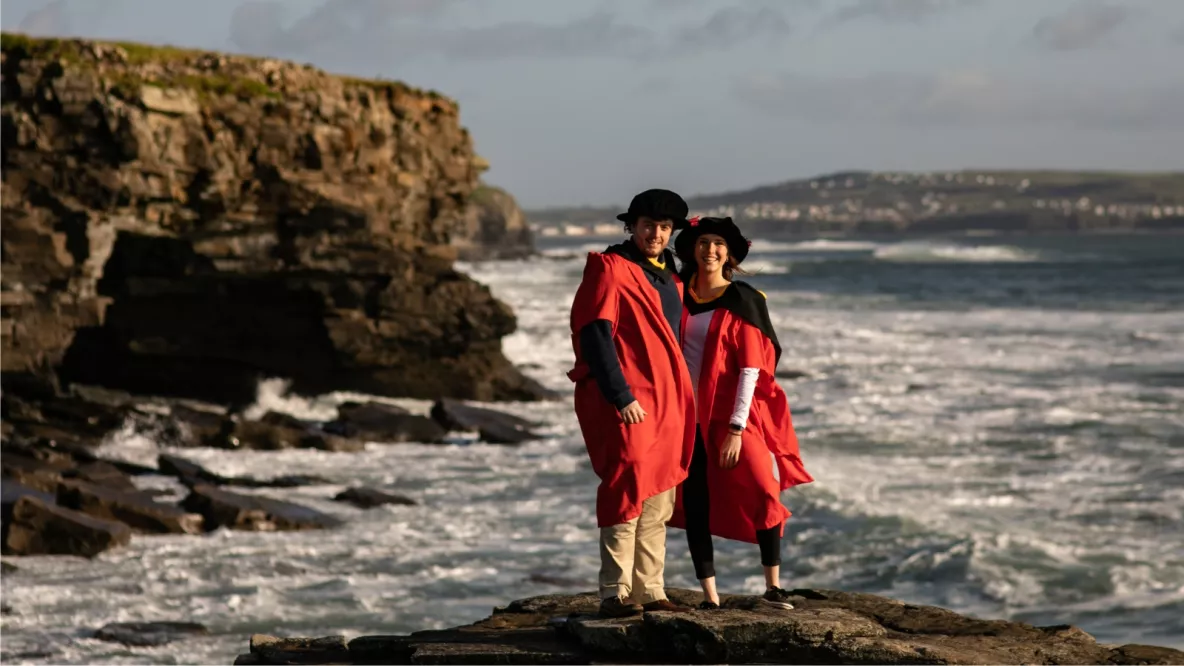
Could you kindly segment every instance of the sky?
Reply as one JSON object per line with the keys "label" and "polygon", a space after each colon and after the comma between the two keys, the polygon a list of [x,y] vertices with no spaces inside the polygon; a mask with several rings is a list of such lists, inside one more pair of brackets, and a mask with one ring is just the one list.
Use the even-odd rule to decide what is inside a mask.
{"label": "sky", "polygon": [[523,207],[621,204],[643,189],[666,186],[687,196],[738,189],[847,169],[924,171],[969,168],[1046,168],[1132,170],[1184,170],[1184,19],[1183,0],[3,0],[0,11],[2,29],[32,34],[130,40],[294,59],[338,73],[396,79],[456,98],[479,153],[492,163],[484,180],[509,190]]}

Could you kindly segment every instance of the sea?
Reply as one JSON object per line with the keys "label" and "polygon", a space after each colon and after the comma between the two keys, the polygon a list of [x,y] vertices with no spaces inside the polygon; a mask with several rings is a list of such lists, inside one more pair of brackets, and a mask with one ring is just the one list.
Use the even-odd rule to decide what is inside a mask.
{"label": "sea", "polygon": [[[1062,235],[859,238],[755,238],[744,278],[765,292],[784,351],[779,380],[789,396],[805,464],[817,481],[783,493],[791,512],[783,545],[782,586],[828,588],[888,595],[911,603],[939,605],[977,617],[1079,626],[1106,643],[1146,643],[1184,648],[1184,235]],[[554,401],[495,405],[545,424],[539,439],[518,447],[487,445],[459,432],[445,445],[367,443],[365,452],[176,450],[228,476],[318,473],[332,484],[254,492],[303,504],[346,519],[341,529],[292,533],[214,532],[200,536],[142,536],[93,560],[65,557],[5,558],[20,568],[3,576],[2,657],[4,663],[231,663],[255,632],[294,636],[391,634],[470,623],[516,598],[593,590],[598,566],[595,485],[571,406],[569,308],[587,254],[621,239],[582,237],[539,238],[540,257],[459,265],[515,309],[519,329],[503,341],[508,358],[561,396]],[[254,416],[273,409],[311,420],[330,420],[343,400],[376,399],[426,412],[431,403],[339,393],[300,397],[276,377],[260,383]],[[200,621],[211,633],[156,647],[126,647],[90,637],[104,623],[134,621]],[[719,587],[726,593],[759,593],[763,580],[755,545],[716,540]],[[152,464],[161,451],[151,430],[131,421],[104,442],[101,455]],[[413,497],[420,505],[357,509],[329,499],[352,484],[383,488]],[[697,588],[682,531],[669,530],[667,586]],[[137,482],[183,495],[171,478],[147,476]]]}

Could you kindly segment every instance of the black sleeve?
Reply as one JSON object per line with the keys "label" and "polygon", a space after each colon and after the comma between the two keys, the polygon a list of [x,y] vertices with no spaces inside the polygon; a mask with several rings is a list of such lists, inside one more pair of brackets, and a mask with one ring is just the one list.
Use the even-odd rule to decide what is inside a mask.
{"label": "black sleeve", "polygon": [[580,351],[606,400],[620,410],[634,401],[634,397],[623,375],[613,342],[611,324],[608,320],[598,319],[584,326],[580,332]]}

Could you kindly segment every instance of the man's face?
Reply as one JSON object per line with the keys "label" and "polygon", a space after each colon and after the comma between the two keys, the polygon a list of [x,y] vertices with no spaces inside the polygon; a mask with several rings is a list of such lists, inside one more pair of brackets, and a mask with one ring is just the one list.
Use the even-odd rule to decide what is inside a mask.
{"label": "man's face", "polygon": [[673,229],[673,223],[669,219],[657,220],[644,216],[639,216],[633,227],[633,239],[644,255],[651,258],[659,258],[669,242]]}

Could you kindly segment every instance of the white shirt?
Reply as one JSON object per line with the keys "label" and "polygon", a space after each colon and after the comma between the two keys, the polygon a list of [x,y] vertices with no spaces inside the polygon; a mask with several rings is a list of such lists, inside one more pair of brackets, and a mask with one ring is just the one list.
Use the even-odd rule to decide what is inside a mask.
{"label": "white shirt", "polygon": [[[689,316],[683,334],[683,350],[693,384],[696,406],[699,402],[698,389],[707,337],[715,309],[695,315]],[[739,385],[735,399],[730,424],[745,425],[750,411],[752,398],[755,390],[756,381],[759,376],[759,368],[747,367],[741,369]],[[696,408],[696,423],[698,423],[698,412]]]}

